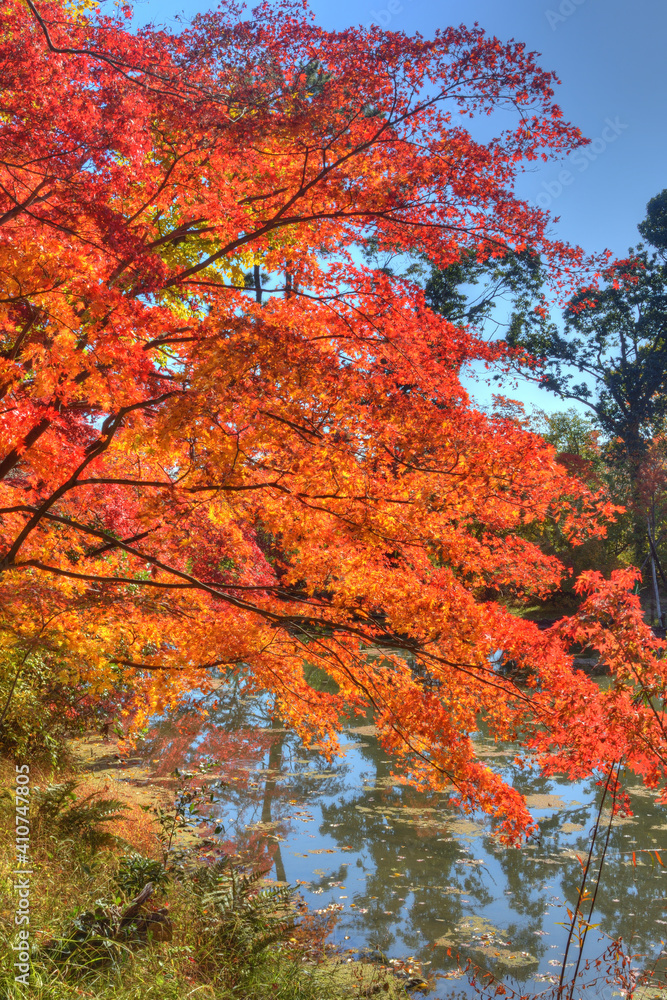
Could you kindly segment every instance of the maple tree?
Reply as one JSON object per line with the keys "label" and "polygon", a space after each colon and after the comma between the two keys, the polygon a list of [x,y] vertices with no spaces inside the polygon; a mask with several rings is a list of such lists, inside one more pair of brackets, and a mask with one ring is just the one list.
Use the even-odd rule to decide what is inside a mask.
{"label": "maple tree", "polygon": [[[514,197],[516,171],[583,142],[554,103],[554,80],[519,43],[503,44],[480,29],[448,28],[429,40],[374,29],[327,32],[290,4],[262,5],[245,21],[232,5],[199,18],[179,34],[148,28],[133,33],[118,19],[50,0],[6,0],[0,21],[0,277],[2,418],[0,425],[0,633],[5,665],[3,720],[36,659],[91,698],[131,691],[126,725],[135,729],[190,688],[211,689],[211,672],[245,664],[245,688],[272,692],[276,711],[311,744],[335,750],[341,713],[373,711],[380,739],[415,785],[450,788],[464,808],[480,807],[498,816],[501,831],[514,838],[532,827],[523,798],[476,758],[474,736],[481,716],[499,738],[520,738],[547,767],[590,771],[622,756],[656,786],[665,780],[657,748],[665,738],[648,702],[633,701],[628,663],[657,698],[665,692],[659,651],[622,574],[607,582],[589,575],[580,585],[592,591],[575,622],[545,634],[484,596],[500,586],[520,597],[544,594],[559,582],[562,566],[518,533],[524,525],[554,518],[573,543],[602,533],[614,506],[559,467],[552,448],[514,421],[474,411],[458,379],[461,366],[474,359],[502,365],[510,355],[430,310],[416,285],[360,266],[353,248],[369,239],[406,253],[418,246],[436,268],[446,268],[470,251],[480,258],[533,248],[556,277],[583,263],[582,253],[546,236],[547,216]],[[576,632],[624,668],[608,693],[572,669],[566,647]],[[525,668],[530,680],[523,688],[494,667],[488,657],[499,648]],[[466,127],[469,117],[495,120],[502,111],[502,131],[484,143]],[[304,663],[324,668],[339,690],[318,692],[308,683]],[[388,649],[384,661],[365,656],[369,643]],[[403,656],[406,651],[423,666],[421,676]]]}

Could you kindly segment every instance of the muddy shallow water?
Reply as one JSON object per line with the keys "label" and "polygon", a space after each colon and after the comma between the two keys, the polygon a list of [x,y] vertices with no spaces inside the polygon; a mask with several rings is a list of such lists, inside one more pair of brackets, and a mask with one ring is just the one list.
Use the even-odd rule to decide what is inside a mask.
{"label": "muddy shallow water", "polygon": [[[391,762],[375,740],[373,725],[350,725],[344,738],[345,758],[332,762],[304,749],[297,738],[270,718],[261,699],[243,699],[230,687],[218,691],[219,704],[203,722],[187,709],[154,726],[141,752],[154,780],[178,768],[195,769],[203,760],[225,783],[206,807],[201,830],[226,850],[269,867],[276,879],[296,884],[312,910],[337,909],[339,916],[332,940],[348,949],[374,948],[389,958],[414,958],[437,976],[435,996],[473,994],[465,978],[459,975],[456,954],[497,975],[523,992],[546,990],[559,974],[568,919],[565,907],[574,908],[581,871],[579,858],[586,856],[599,793],[594,781],[577,784],[544,779],[514,764],[517,747],[480,739],[480,751],[490,766],[503,772],[525,795],[540,828],[540,837],[520,849],[504,847],[492,836],[490,820],[465,817],[446,806],[446,796],[420,794],[391,780]],[[636,956],[637,968],[652,966],[667,934],[667,810],[655,804],[654,795],[633,783],[631,793],[634,817],[614,821],[593,920],[601,926],[589,932],[585,955],[596,959],[612,938],[622,937]],[[592,992],[609,997],[614,989],[603,985]],[[225,829],[216,836],[212,831],[218,823]]]}

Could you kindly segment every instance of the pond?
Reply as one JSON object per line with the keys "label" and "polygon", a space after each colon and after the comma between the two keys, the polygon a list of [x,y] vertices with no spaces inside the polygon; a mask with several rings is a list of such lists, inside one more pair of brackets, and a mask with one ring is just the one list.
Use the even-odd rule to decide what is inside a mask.
{"label": "pond", "polygon": [[[203,762],[224,780],[202,818],[202,832],[229,852],[270,868],[275,879],[296,884],[311,910],[339,912],[332,941],[354,954],[371,947],[391,959],[414,959],[437,976],[434,997],[474,995],[466,977],[461,977],[456,956],[494,974],[523,993],[545,991],[559,976],[568,923],[566,907],[574,908],[581,875],[580,859],[586,856],[600,792],[593,779],[582,784],[546,779],[515,764],[518,747],[479,738],[479,754],[526,795],[540,829],[539,838],[519,849],[501,846],[494,837],[488,819],[466,817],[447,806],[447,795],[419,793],[391,779],[391,761],[378,745],[372,723],[348,725],[343,741],[346,756],[331,763],[303,747],[296,736],[271,719],[262,698],[243,698],[232,685],[216,691],[217,705],[204,720],[187,708],[154,726],[143,748],[153,781],[163,779],[176,767],[193,770]],[[596,959],[613,938],[622,937],[641,968],[652,967],[667,936],[667,874],[667,809],[655,804],[655,796],[636,783],[630,785],[633,817],[614,820],[593,919],[600,926],[589,933],[585,954]],[[215,824],[225,827],[216,837]]]}

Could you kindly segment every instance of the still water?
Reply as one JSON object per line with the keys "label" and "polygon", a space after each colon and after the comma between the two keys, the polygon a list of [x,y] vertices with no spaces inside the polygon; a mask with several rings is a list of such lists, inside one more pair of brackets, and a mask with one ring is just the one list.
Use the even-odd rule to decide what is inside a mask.
{"label": "still water", "polygon": [[[581,874],[580,857],[585,858],[600,792],[593,779],[579,784],[544,779],[514,763],[517,747],[479,738],[479,754],[523,792],[540,827],[539,838],[519,849],[504,847],[493,837],[490,820],[464,817],[446,806],[446,796],[421,794],[392,780],[390,760],[378,745],[372,725],[348,724],[343,743],[346,756],[331,763],[315,752],[305,750],[298,739],[270,717],[262,698],[242,698],[233,687],[217,691],[218,704],[203,722],[196,712],[184,710],[153,728],[143,749],[155,780],[177,768],[195,770],[203,763],[224,781],[202,819],[202,830],[229,852],[265,866],[277,880],[296,884],[311,910],[335,909],[339,915],[332,940],[345,949],[375,948],[389,958],[414,959],[437,976],[434,997],[471,995],[472,989],[458,971],[457,954],[523,992],[545,990],[559,975],[568,922],[566,907],[574,908]],[[633,817],[614,820],[593,920],[601,926],[589,932],[585,955],[597,959],[612,938],[623,937],[638,969],[653,966],[667,934],[667,808],[656,805],[654,795],[635,783],[630,784]],[[225,828],[217,837],[212,833],[217,823]],[[610,997],[613,989],[594,990]]]}

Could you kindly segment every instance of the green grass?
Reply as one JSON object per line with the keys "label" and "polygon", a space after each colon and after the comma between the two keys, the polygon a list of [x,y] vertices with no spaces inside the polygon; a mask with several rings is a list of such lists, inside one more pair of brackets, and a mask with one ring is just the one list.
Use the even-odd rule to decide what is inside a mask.
{"label": "green grass", "polygon": [[405,995],[396,984],[384,979],[381,973],[362,965],[350,970],[350,966],[329,964],[311,969],[305,968],[300,960],[275,953],[265,956],[250,969],[234,985],[202,981],[201,977],[185,975],[180,967],[180,957],[174,954],[174,949],[165,948],[158,956],[157,948],[133,961],[121,974],[67,980],[61,977],[53,977],[37,967],[33,971],[33,978],[29,988],[17,987],[6,973],[0,980],[1,996],[9,998],[29,996],[33,1000],[77,1000],[82,997],[94,997],[100,1000],[183,1000],[191,996],[200,1000],[322,1000],[349,1000],[370,996],[397,998]]}

